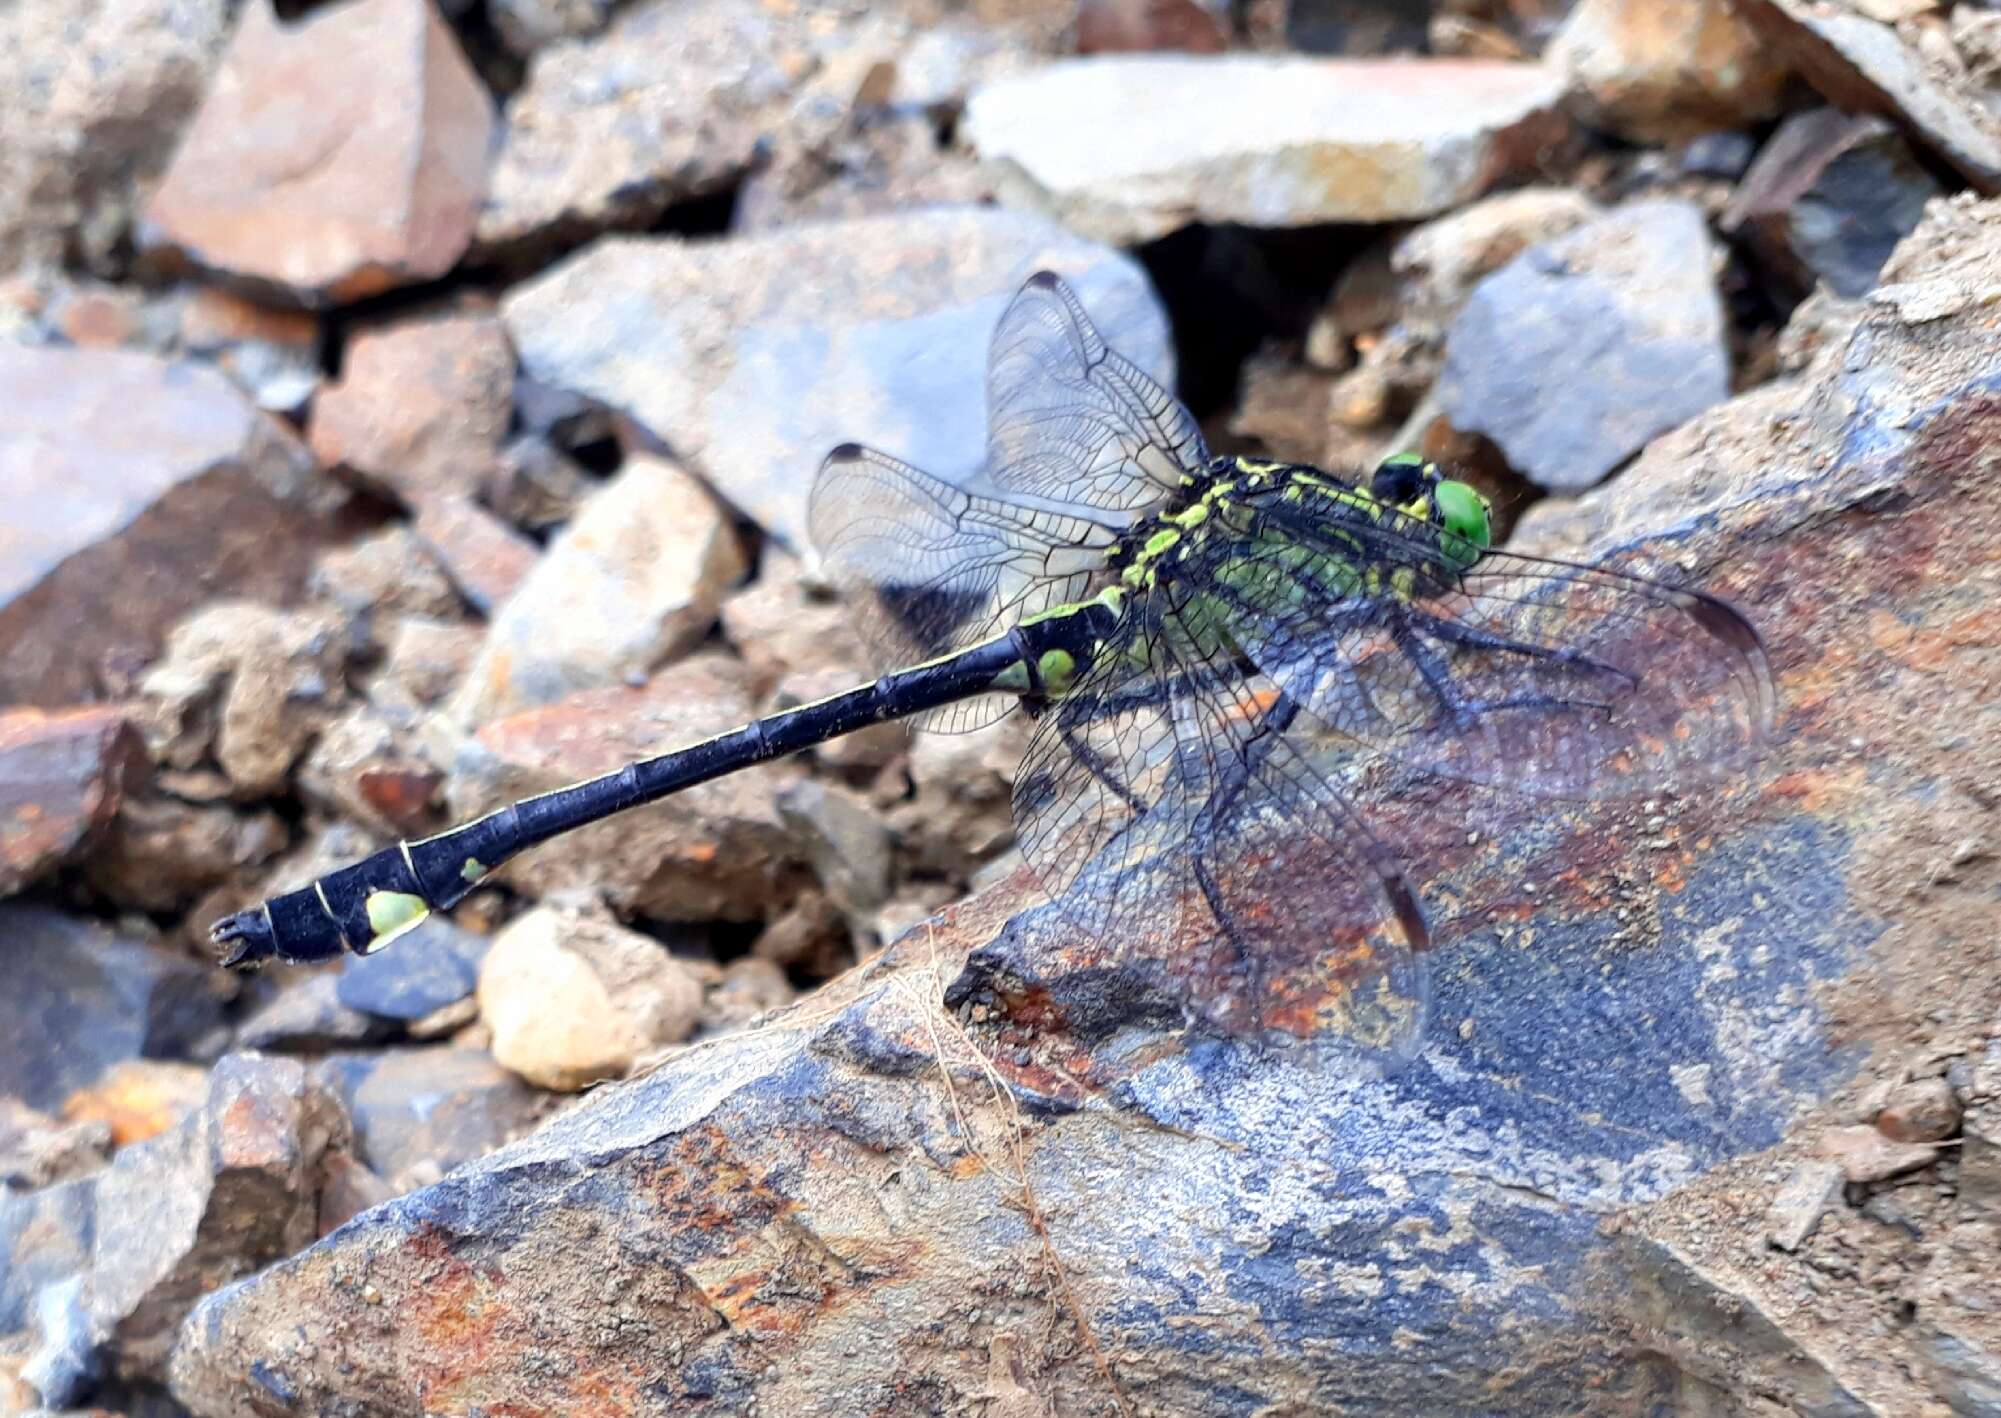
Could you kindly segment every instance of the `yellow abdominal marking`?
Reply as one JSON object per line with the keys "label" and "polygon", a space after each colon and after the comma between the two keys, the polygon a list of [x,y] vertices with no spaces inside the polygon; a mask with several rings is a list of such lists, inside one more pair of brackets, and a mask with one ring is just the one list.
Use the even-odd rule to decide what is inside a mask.
{"label": "yellow abdominal marking", "polygon": [[461,878],[468,882],[475,882],[481,879],[487,874],[488,868],[476,858],[468,857],[460,869]]}
{"label": "yellow abdominal marking", "polygon": [[429,907],[420,897],[407,893],[388,891],[374,891],[365,898],[365,911],[372,934],[363,953],[372,954],[413,929],[430,915]]}

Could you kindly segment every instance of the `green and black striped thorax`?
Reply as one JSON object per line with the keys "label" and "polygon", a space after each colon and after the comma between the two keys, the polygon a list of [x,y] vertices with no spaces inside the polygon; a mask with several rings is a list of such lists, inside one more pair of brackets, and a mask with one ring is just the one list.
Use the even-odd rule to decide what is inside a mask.
{"label": "green and black striped thorax", "polygon": [[1214,458],[1202,473],[1183,476],[1183,492],[1127,530],[1107,552],[1107,568],[1116,582],[1137,591],[1208,581],[1231,562],[1243,563],[1252,548],[1267,573],[1319,573],[1315,579],[1346,594],[1409,597],[1444,591],[1489,548],[1491,533],[1487,500],[1465,483],[1443,479],[1435,466],[1413,455],[1399,455],[1382,463],[1365,486],[1311,465],[1264,460],[1240,455]]}

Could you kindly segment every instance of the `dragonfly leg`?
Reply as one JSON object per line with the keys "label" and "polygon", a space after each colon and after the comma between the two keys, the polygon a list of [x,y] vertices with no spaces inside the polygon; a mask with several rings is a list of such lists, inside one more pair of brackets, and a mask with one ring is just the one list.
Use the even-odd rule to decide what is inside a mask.
{"label": "dragonfly leg", "polygon": [[1515,640],[1444,618],[1427,615],[1420,612],[1408,615],[1408,622],[1420,633],[1438,641],[1460,647],[1516,654],[1531,660],[1547,661],[1615,676],[1626,681],[1631,688],[1638,688],[1639,676],[1579,651],[1561,647],[1554,648]]}
{"label": "dragonfly leg", "polygon": [[1482,715],[1498,712],[1527,710],[1551,712],[1588,709],[1610,715],[1613,706],[1603,701],[1566,698],[1561,696],[1530,694],[1497,699],[1481,699],[1464,695],[1441,659],[1410,626],[1398,622],[1391,630],[1397,646],[1412,663],[1455,728],[1465,729]]}

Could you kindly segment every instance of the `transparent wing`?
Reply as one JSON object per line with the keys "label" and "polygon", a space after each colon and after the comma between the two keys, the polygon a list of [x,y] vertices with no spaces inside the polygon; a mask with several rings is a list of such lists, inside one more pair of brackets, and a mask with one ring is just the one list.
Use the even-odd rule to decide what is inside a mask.
{"label": "transparent wing", "polygon": [[1258,538],[1225,552],[1234,568],[1218,580],[1239,643],[1276,684],[1329,726],[1435,773],[1548,798],[1599,800],[1697,786],[1746,763],[1771,728],[1776,696],[1758,634],[1736,609],[1712,596],[1608,566],[1586,567],[1495,551],[1458,576],[1441,559],[1438,530],[1392,513],[1377,524],[1351,514],[1314,520],[1309,506],[1263,520]]}
{"label": "transparent wing", "polygon": [[1085,514],[1125,514],[1147,509],[1180,489],[1183,475],[1201,472],[1209,457],[1197,424],[1184,406],[1138,367],[1106,346],[1070,288],[1046,270],[1031,277],[1006,309],[994,333],[988,367],[989,439],[985,486],[1011,501]]}
{"label": "transparent wing", "polygon": [[[1112,535],[1102,527],[1053,511],[1012,507],[996,499],[972,494],[881,453],[852,444],[837,447],[823,463],[809,499],[807,528],[829,577],[845,595],[878,672],[922,662],[985,640],[1026,615],[1082,597]],[[996,695],[934,710],[918,719],[925,728],[963,732],[998,720],[1014,703]]]}
{"label": "transparent wing", "polygon": [[1076,957],[1141,968],[1208,1024],[1232,1034],[1330,1043],[1393,1067],[1407,1060],[1420,1039],[1428,1002],[1427,926],[1403,869],[1350,806],[1337,776],[1306,745],[1307,720],[1271,684],[1176,618],[1164,615],[1132,628],[1126,649],[1108,649],[1076,689],[1042,716],[1016,782],[1015,807],[1020,847],[1057,903],[1055,938]]}

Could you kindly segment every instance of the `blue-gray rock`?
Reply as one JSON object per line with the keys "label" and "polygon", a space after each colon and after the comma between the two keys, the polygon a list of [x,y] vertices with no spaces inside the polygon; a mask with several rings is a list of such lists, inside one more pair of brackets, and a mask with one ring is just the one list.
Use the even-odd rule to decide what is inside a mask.
{"label": "blue-gray rock", "polygon": [[[1802,1151],[1857,1078],[1978,1052],[2001,1008],[1993,967],[1993,874],[1928,877],[1956,840],[1993,829],[1977,785],[2001,780],[2001,624],[1991,612],[2001,524],[2001,360],[1988,307],[1972,298],[1913,317],[1883,305],[1797,381],[1736,399],[1665,442],[1609,490],[1528,520],[1529,550],[1659,558],[1746,608],[1767,637],[1782,722],[1764,766],[1700,795],[1625,808],[1540,803],[1467,840],[1464,784],[1367,805],[1416,866],[1436,918],[1434,1023],[1414,1061],[1391,1076],[1190,1031],[1119,983],[1118,941],[1080,940],[1036,905],[1025,874],[955,907],[789,1012],[588,1097],[538,1131],[430,1187],[368,1212],[306,1252],[210,1298],[189,1318],[171,1370],[174,1393],[198,1414],[263,1413],[616,1409],[659,1414],[979,1412],[1258,1414],[1618,1415],[1763,1408],[1831,1416],[1925,1412],[1924,1363],[1896,1326],[1859,1336],[1824,1319],[1882,1301],[1881,1291],[1765,1247],[1775,1148]],[[2001,260],[2001,205],[1941,208],[1889,268],[1910,291]],[[961,1016],[938,1005],[969,952],[1005,958]],[[1988,1323],[1946,1289],[1926,1325],[1955,1338]]]}
{"label": "blue-gray rock", "polygon": [[394,1021],[349,1006],[340,999],[341,972],[318,968],[307,974],[296,974],[270,987],[270,994],[239,1022],[234,1035],[234,1046],[243,1050],[313,1053],[380,1040],[396,1032]]}
{"label": "blue-gray rock", "polygon": [[1478,285],[1447,332],[1444,364],[1437,390],[1440,408],[1455,428],[1491,438],[1513,467],[1547,490],[1572,491],[1592,486],[1654,438],[1726,397],[1730,378],[1722,309],[1713,280],[1715,257],[1700,209],[1685,201],[1636,202],[1525,252]]}
{"label": "blue-gray rock", "polygon": [[342,1097],[352,1118],[357,1154],[376,1173],[392,1182],[428,1165],[436,1167],[433,1177],[490,1152],[524,1129],[536,1111],[538,1095],[482,1051],[446,1046],[336,1056],[319,1065],[319,1074]]}
{"label": "blue-gray rock", "polygon": [[479,965],[491,942],[489,937],[460,926],[444,916],[433,914],[401,941],[403,948],[350,959],[337,979],[335,994],[341,1006],[373,1016],[409,1024],[473,994]]}
{"label": "blue-gray rock", "polygon": [[91,1177],[21,1195],[0,1196],[0,1344],[29,1353],[22,1375],[50,1406],[67,1406],[86,1398],[100,1375],[158,1382],[179,1320],[202,1294],[298,1248],[316,1235],[324,1157],[347,1144],[347,1122],[338,1099],[295,1062],[232,1054],[217,1064],[203,1108],[168,1132],[120,1150],[107,1169]]}
{"label": "blue-gray rock", "polygon": [[112,1065],[133,1058],[185,1058],[220,1028],[227,982],[192,959],[116,934],[101,925],[42,906],[11,904],[0,907],[0,1061],[0,1090],[44,1111],[58,1111],[69,1094],[94,1082]]}
{"label": "blue-gray rock", "polygon": [[1818,279],[1837,295],[1854,298],[1867,292],[1898,242],[1916,227],[1927,203],[1943,189],[1917,158],[1909,143],[1885,119],[1824,108],[1790,116],[1777,128],[1747,172],[1722,220],[1725,231],[1745,231],[1780,278],[1802,294]]}
{"label": "blue-gray rock", "polygon": [[1071,281],[1107,339],[1156,377],[1172,380],[1168,324],[1137,261],[1035,215],[991,209],[935,208],[919,212],[814,224],[733,240],[696,242],[664,237],[606,239],[510,293],[502,309],[527,376],[545,386],[581,393],[632,417],[732,503],[797,550],[804,546],[805,494],[827,450],[844,441],[866,442],[947,478],[969,475],[984,461],[986,346],[1000,312],[1027,274],[1046,266]]}

